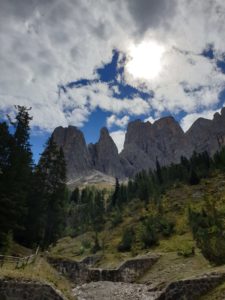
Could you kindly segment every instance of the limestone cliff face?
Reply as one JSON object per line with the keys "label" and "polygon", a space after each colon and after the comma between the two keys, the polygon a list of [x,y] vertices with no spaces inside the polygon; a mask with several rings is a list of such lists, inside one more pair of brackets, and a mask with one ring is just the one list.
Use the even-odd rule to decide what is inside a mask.
{"label": "limestone cliff face", "polygon": [[154,169],[156,164],[157,158],[161,165],[165,165],[169,164],[173,162],[178,162],[181,155],[186,155],[186,144],[185,135],[179,124],[171,117],[166,117],[156,121],[153,125],[149,122],[144,123],[139,120],[131,123],[128,126],[127,132],[124,145],[124,149],[121,154],[121,156],[128,161],[133,167],[133,174],[140,170],[149,168]]}
{"label": "limestone cliff face", "polygon": [[69,126],[68,128],[59,127],[55,129],[53,133],[53,137],[58,146],[62,148],[64,153],[67,166],[67,176],[68,180],[87,174],[93,167],[91,159],[83,134],[80,130],[73,126]]}
{"label": "limestone cliff face", "polygon": [[220,147],[225,145],[225,108],[221,109],[221,114],[217,113],[214,116],[213,120],[203,119],[205,118],[199,118],[191,127],[186,134],[187,142],[191,145],[193,150],[200,152],[207,151],[211,155],[217,151]]}
{"label": "limestone cliff face", "polygon": [[129,162],[132,167],[131,173],[125,171],[128,176],[133,175],[137,172],[143,169],[155,169],[156,161],[157,158],[161,165],[168,165],[172,163],[178,163],[181,156],[190,157],[193,153],[195,151],[199,153],[205,151],[212,155],[223,146],[225,145],[225,108],[223,108],[220,115],[218,112],[214,116],[213,120],[211,120],[200,118],[196,120],[189,130],[185,134],[177,121],[172,117],[165,117],[158,120],[152,125],[148,122],[144,123],[139,120],[132,122],[128,125],[124,146],[121,156]]}
{"label": "limestone cliff face", "polygon": [[94,169],[111,176],[120,178],[124,177],[124,172],[121,164],[120,159],[117,148],[107,129],[106,128],[102,128],[100,133],[100,137],[98,142],[95,144],[90,144],[89,147],[89,152],[91,156]]}
{"label": "limestone cliff face", "polygon": [[155,169],[157,158],[161,165],[168,165],[172,163],[178,163],[181,156],[190,157],[194,151],[199,152],[207,151],[211,155],[213,154],[225,144],[225,107],[220,112],[215,114],[213,120],[199,118],[185,134],[177,121],[172,117],[164,117],[153,123],[137,120],[129,123],[126,134],[123,152],[119,154],[116,146],[107,129],[103,128],[100,133],[99,141],[95,144],[91,144],[87,147],[82,132],[75,127],[71,126],[67,128],[57,127],[54,132],[53,136],[57,144],[63,148],[67,164],[67,174],[69,181],[94,172],[100,172],[107,175],[120,178],[131,177],[141,170]]}

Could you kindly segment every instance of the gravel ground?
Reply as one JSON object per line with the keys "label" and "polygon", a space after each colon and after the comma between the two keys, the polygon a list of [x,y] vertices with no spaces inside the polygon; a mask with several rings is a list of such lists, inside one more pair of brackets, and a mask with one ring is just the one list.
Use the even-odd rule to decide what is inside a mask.
{"label": "gravel ground", "polygon": [[151,287],[146,285],[140,284],[131,284],[127,283],[115,282],[102,281],[100,282],[93,282],[76,287],[73,291],[78,300],[140,300],[153,300],[157,298],[157,293],[148,291]]}

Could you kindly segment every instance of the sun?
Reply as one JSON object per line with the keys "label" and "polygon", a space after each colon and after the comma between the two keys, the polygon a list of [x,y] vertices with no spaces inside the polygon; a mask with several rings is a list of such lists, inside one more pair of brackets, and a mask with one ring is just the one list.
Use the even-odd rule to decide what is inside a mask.
{"label": "sun", "polygon": [[145,41],[137,45],[132,45],[129,49],[128,60],[125,67],[127,72],[131,74],[134,78],[138,79],[151,80],[156,78],[160,73],[162,69],[162,58],[165,51],[164,47],[155,41],[149,41],[147,42]]}

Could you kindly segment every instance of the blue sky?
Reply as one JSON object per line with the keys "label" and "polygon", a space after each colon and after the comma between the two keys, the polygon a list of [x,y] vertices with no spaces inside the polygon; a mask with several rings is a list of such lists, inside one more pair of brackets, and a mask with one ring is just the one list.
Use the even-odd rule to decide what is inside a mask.
{"label": "blue sky", "polygon": [[[119,99],[129,98],[130,99],[137,95],[144,99],[151,99],[153,96],[151,92],[147,93],[118,80],[118,75],[124,75],[124,67],[122,66],[118,68],[119,51],[113,50],[112,55],[112,61],[97,69],[98,79],[91,80],[85,79],[81,79],[77,81],[72,81],[60,87],[60,93],[67,93],[67,90],[74,89],[81,86],[84,87],[96,82],[102,82],[107,83],[108,86],[118,86],[118,93],[114,93],[113,96]],[[107,119],[112,114],[97,107],[90,115],[87,122],[85,122],[81,129],[84,134],[87,143],[96,143],[99,137],[100,130],[103,126],[107,126]],[[31,142],[33,149],[35,161],[38,161],[39,155],[43,150],[43,146],[50,135],[50,133],[39,132],[38,134],[31,134]],[[160,117],[171,115],[173,115],[176,120],[180,122],[187,114],[184,110],[180,110],[178,113],[174,113],[164,110]],[[215,110],[220,109],[222,107],[225,100],[225,89],[219,94],[220,99],[214,107]],[[213,48],[211,48],[202,52],[202,55],[208,59],[214,59]],[[149,114],[141,114],[137,116],[130,116],[130,121],[137,119],[146,120],[149,116]],[[225,60],[218,60],[217,63],[222,72],[225,72]],[[121,128],[115,124],[111,124],[110,131],[114,132]],[[154,119],[155,110],[151,110],[151,115]],[[125,115],[124,114],[118,114],[118,118],[121,118]],[[201,110],[199,110],[198,114],[201,114]]]}
{"label": "blue sky", "polygon": [[29,1],[0,0],[0,41],[1,45],[0,58],[0,111],[2,116],[7,112],[13,113],[15,104],[31,107],[33,116],[31,136],[35,160],[36,162],[47,139],[56,127],[72,125],[79,127],[84,133],[87,143],[98,141],[100,127],[107,126],[117,146],[121,151],[127,123],[135,119],[150,120],[151,122],[166,115],[173,115],[180,123],[183,129],[187,130],[198,117],[212,118],[214,113],[224,105],[225,97],[225,41],[224,37],[225,27],[225,4],[223,0],[206,1],[152,0],[96,1],[92,3],[87,0],[44,1],[40,0]]}

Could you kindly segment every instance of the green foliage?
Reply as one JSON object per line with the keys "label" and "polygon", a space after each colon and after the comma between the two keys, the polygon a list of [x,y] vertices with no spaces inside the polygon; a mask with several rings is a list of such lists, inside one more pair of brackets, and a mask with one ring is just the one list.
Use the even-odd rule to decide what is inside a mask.
{"label": "green foliage", "polygon": [[111,198],[111,203],[112,207],[115,207],[118,203],[119,205],[119,194],[120,186],[118,178],[115,178],[115,188]]}
{"label": "green foliage", "polygon": [[174,228],[175,224],[172,222],[167,220],[166,218],[159,214],[155,215],[151,215],[146,218],[143,219],[141,225],[140,224],[139,231],[140,239],[143,245],[143,248],[149,248],[153,246],[158,245],[160,237],[161,236],[167,237],[171,236],[174,232]]}
{"label": "green foliage", "polygon": [[28,231],[30,235],[30,240],[34,243],[39,241],[44,249],[49,245],[56,242],[61,237],[65,227],[67,195],[66,186],[66,167],[64,157],[62,150],[58,148],[52,138],[50,138],[47,143],[46,147],[35,170],[34,177],[34,189],[30,198],[29,209],[30,223],[29,221]]}
{"label": "green foliage", "polygon": [[164,237],[168,237],[172,235],[174,233],[174,229],[175,225],[173,222],[167,220],[167,219],[160,217],[158,221],[158,230]]}
{"label": "green foliage", "polygon": [[26,238],[25,235],[25,230],[27,214],[27,205],[31,186],[33,163],[32,158],[32,154],[29,142],[29,123],[32,118],[29,115],[29,109],[22,106],[16,106],[17,112],[15,122],[11,122],[12,129],[14,129],[13,134],[9,133],[8,125],[4,122],[0,124],[0,138],[1,142],[0,151],[0,248],[4,246],[7,242],[4,237],[8,237],[9,231],[14,237],[14,238],[20,242],[24,242]]}
{"label": "green foliage", "polygon": [[[70,206],[69,211],[69,219],[70,227],[72,227],[74,231],[73,235],[77,235],[85,232],[89,230],[93,230],[95,232],[96,236],[104,226],[105,218],[105,205],[104,192],[91,187],[87,187],[80,191],[77,189],[72,193]],[[75,194],[77,199],[80,201],[73,201]],[[97,240],[96,243],[97,246]]]}
{"label": "green foliage", "polygon": [[122,214],[120,209],[118,209],[120,208],[116,209],[112,212],[111,217],[111,227],[113,228],[120,224],[121,222],[122,224],[123,219]]}
{"label": "green foliage", "polygon": [[158,244],[159,240],[158,232],[157,227],[158,223],[154,217],[150,217],[148,218],[142,222],[140,229],[140,237],[141,241],[143,244],[143,248],[149,248]]}
{"label": "green foliage", "polygon": [[191,247],[193,248],[183,249],[185,250],[179,250],[177,253],[178,256],[182,256],[186,258],[191,257],[195,255],[195,247]]}
{"label": "green foliage", "polygon": [[190,178],[189,181],[190,185],[195,185],[199,184],[200,180],[197,174],[194,169],[192,169],[190,174]]}
{"label": "green foliage", "polygon": [[79,188],[76,187],[72,193],[70,199],[70,201],[76,203],[74,204],[78,204],[80,201],[80,193]]}
{"label": "green foliage", "polygon": [[192,229],[193,236],[196,241],[197,245],[201,250],[204,256],[210,261],[216,264],[225,264],[225,228],[224,219],[225,215],[224,212],[218,211],[216,207],[216,201],[208,197],[205,200],[204,205],[200,208],[189,208],[189,219],[190,225]]}
{"label": "green foliage", "polygon": [[122,252],[126,252],[131,250],[133,242],[134,242],[135,238],[135,232],[133,228],[131,227],[132,228],[127,228],[124,232],[122,238],[122,239],[117,248],[118,250],[118,251]]}

